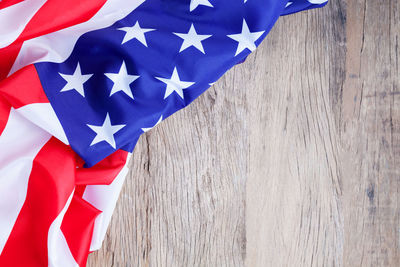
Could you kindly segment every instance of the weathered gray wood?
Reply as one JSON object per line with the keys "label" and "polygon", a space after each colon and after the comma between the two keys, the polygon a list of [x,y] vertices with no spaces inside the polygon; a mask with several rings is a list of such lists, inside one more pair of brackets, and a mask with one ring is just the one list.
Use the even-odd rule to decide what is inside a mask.
{"label": "weathered gray wood", "polygon": [[400,148],[400,75],[399,69],[400,9],[400,1],[369,1],[349,4],[347,10],[353,14],[347,22],[347,28],[348,52],[346,56],[346,78],[343,88],[343,109],[340,127],[343,154],[341,158],[343,173],[343,210],[345,235],[344,246],[344,261],[352,266],[399,266],[400,226],[399,216]]}
{"label": "weathered gray wood", "polygon": [[342,194],[340,162],[340,134],[335,121],[335,111],[340,95],[340,88],[344,73],[344,16],[342,8],[338,2],[332,1],[328,8],[286,17],[279,21],[264,47],[257,52],[256,59],[265,59],[255,61],[255,69],[264,68],[264,74],[254,74],[262,79],[253,85],[252,93],[247,95],[252,106],[249,110],[250,132],[250,149],[249,174],[247,182],[246,224],[247,242],[247,266],[342,266],[344,229],[341,198]]}
{"label": "weathered gray wood", "polygon": [[327,7],[281,18],[259,49],[243,64],[236,67],[190,106],[165,121],[140,139],[132,158],[131,169],[102,249],[89,257],[89,266],[212,266],[305,266],[400,266],[400,211],[399,207],[400,159],[400,74],[399,66],[400,18],[400,1],[353,0],[347,1],[331,0]]}

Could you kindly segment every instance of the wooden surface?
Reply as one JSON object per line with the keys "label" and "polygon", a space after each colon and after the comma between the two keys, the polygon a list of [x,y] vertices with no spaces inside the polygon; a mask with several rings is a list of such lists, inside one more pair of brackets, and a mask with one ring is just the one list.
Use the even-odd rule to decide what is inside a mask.
{"label": "wooden surface", "polygon": [[259,49],[243,64],[236,67],[191,105],[168,119],[141,138],[134,152],[131,164],[131,171],[122,192],[102,250],[91,255],[88,266],[160,266],[175,267],[208,266],[212,267],[229,266],[268,267],[291,266],[399,266],[400,226],[399,192],[400,186],[400,0],[337,1],[331,0],[327,7],[281,18]]}

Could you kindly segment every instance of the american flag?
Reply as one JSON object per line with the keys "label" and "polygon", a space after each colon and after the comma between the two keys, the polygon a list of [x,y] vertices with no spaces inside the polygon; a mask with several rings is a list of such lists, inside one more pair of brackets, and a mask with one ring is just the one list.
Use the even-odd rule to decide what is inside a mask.
{"label": "american flag", "polygon": [[148,131],[169,116],[190,103],[211,86],[230,68],[243,61],[261,42],[280,16],[325,5],[327,0],[69,0],[2,0],[0,7],[0,266],[85,266],[88,254],[100,248],[127,171],[127,162],[139,136]]}

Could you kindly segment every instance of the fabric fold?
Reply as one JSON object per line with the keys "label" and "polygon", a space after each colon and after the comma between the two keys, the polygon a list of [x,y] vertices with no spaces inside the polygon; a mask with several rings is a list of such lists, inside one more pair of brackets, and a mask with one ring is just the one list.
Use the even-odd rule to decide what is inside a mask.
{"label": "fabric fold", "polygon": [[324,6],[325,0],[223,0],[185,1],[143,0],[23,1],[12,0],[0,2],[0,31],[0,119],[0,266],[8,267],[29,266],[55,266],[66,267],[85,266],[89,252],[100,249],[125,179],[129,171],[127,163],[139,137],[179,110],[187,106],[210,87],[229,69],[245,60],[260,44],[280,16]]}

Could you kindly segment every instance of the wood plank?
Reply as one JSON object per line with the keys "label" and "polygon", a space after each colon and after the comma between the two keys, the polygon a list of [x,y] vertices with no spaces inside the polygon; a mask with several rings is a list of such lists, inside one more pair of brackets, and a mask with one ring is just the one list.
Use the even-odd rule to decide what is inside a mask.
{"label": "wood plank", "polygon": [[102,249],[90,256],[88,266],[263,266],[400,266],[400,211],[399,207],[400,167],[400,75],[399,67],[400,1],[345,0],[331,0],[327,7],[282,17],[262,45],[245,63],[234,68],[224,78],[187,108],[179,112],[142,137],[134,151],[130,172]]}
{"label": "wood plank", "polygon": [[347,63],[346,78],[343,89],[343,119],[340,126],[343,151],[342,163],[343,181],[343,207],[345,236],[344,245],[344,261],[347,266],[399,266],[400,225],[399,221],[400,143],[400,98],[399,84],[400,78],[398,58],[400,54],[398,46],[400,34],[400,1],[363,1],[349,3],[348,8],[347,38],[349,45],[349,49],[346,58]]}
{"label": "wood plank", "polygon": [[249,121],[252,126],[250,134],[250,153],[249,174],[247,182],[246,215],[247,257],[245,266],[341,266],[343,251],[343,223],[341,198],[342,192],[340,166],[340,136],[336,124],[335,110],[340,96],[340,85],[344,71],[345,40],[344,17],[341,2],[331,1],[330,5],[326,8],[281,18],[265,44],[265,49],[258,50],[256,57],[264,59],[256,62],[256,68],[264,68],[262,79],[248,97],[252,107],[249,111]]}

